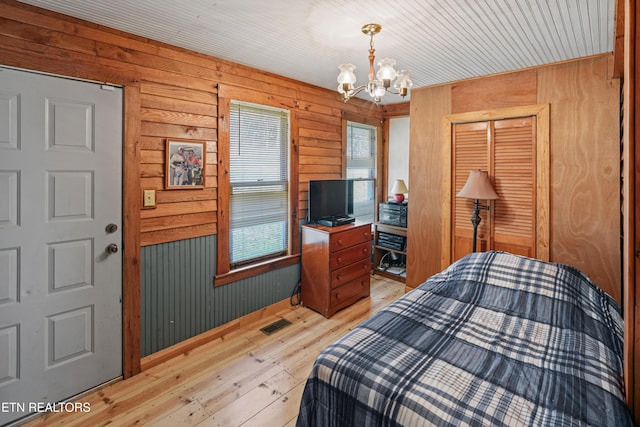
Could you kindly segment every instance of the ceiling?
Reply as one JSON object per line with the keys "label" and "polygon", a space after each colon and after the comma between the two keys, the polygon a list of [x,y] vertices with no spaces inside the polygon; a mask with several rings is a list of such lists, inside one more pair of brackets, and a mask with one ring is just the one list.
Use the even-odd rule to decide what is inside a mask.
{"label": "ceiling", "polygon": [[[398,69],[410,70],[415,88],[525,68],[613,51],[615,31],[615,0],[247,0],[21,0],[26,3],[138,35],[214,56],[333,90],[337,88],[338,64],[351,62],[356,65],[357,85],[367,81],[369,38],[359,30],[366,23],[380,23],[383,29],[374,39],[377,60],[387,57],[396,58]],[[387,94],[381,103],[401,102],[399,96]]]}

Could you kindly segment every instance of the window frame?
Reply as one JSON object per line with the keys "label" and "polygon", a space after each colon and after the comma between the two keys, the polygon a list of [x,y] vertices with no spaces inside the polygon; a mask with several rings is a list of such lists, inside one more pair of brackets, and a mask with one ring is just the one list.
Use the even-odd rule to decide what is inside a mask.
{"label": "window frame", "polygon": [[374,224],[378,219],[378,205],[382,200],[386,200],[386,196],[383,195],[383,188],[386,188],[387,182],[386,176],[387,172],[386,163],[388,155],[387,152],[387,143],[385,138],[383,138],[385,132],[384,128],[387,121],[383,119],[370,117],[359,114],[348,112],[343,112],[342,119],[343,158],[342,161],[343,167],[342,176],[346,178],[347,174],[347,147],[348,123],[353,122],[357,124],[372,126],[376,128],[376,156],[375,160],[376,178],[374,178],[374,192],[375,196],[374,207]]}
{"label": "window frame", "polygon": [[[371,222],[375,222],[377,217],[376,214],[376,210],[377,202],[379,199],[376,192],[377,190],[377,183],[379,171],[377,158],[379,147],[378,141],[379,135],[379,130],[377,126],[352,120],[347,120],[347,129],[345,141],[346,149],[346,161],[345,178],[360,182],[371,182],[373,186],[373,204],[371,213],[372,215]],[[372,159],[373,165],[361,167],[358,169],[367,169],[373,172],[373,176],[363,177],[349,177],[349,170],[350,169],[349,162],[350,157],[349,148],[349,143],[350,129],[354,128],[367,129],[365,130],[370,131],[374,139],[373,143],[369,142],[370,157],[366,159]],[[372,154],[371,152],[372,147],[374,152]]]}
{"label": "window frame", "polygon": [[[220,86],[219,90],[218,105],[218,165],[217,229],[216,274],[214,280],[214,287],[230,283],[276,269],[299,263],[300,259],[300,252],[298,222],[298,154],[294,136],[298,133],[297,115],[294,109],[284,107],[280,104],[271,103],[264,99],[258,99],[251,96],[247,91],[231,86]],[[289,139],[288,143],[289,167],[289,186],[288,201],[289,205],[288,228],[288,248],[286,254],[269,258],[231,269],[230,256],[230,183],[229,167],[230,163],[230,134],[229,130],[230,122],[231,102],[237,102],[288,110],[289,114]]]}

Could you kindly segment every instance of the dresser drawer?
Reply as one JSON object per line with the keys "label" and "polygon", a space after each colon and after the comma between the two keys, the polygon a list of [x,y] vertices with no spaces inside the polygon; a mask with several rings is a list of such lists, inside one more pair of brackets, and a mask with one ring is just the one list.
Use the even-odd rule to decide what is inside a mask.
{"label": "dresser drawer", "polygon": [[354,279],[347,283],[331,291],[330,299],[331,299],[330,305],[333,307],[338,306],[345,302],[349,301],[355,298],[358,299],[363,296],[369,295],[370,277],[368,273],[367,274]]}
{"label": "dresser drawer", "polygon": [[361,261],[351,264],[347,266],[331,272],[331,288],[333,289],[338,287],[364,274],[370,274],[371,266],[370,261],[368,258]]}
{"label": "dresser drawer", "polygon": [[371,242],[371,230],[370,225],[366,225],[354,229],[330,235],[330,245],[331,251],[339,250],[353,246],[366,241]]}
{"label": "dresser drawer", "polygon": [[371,254],[371,242],[366,242],[356,246],[332,253],[330,257],[330,270],[334,270],[348,265],[365,258],[369,258]]}

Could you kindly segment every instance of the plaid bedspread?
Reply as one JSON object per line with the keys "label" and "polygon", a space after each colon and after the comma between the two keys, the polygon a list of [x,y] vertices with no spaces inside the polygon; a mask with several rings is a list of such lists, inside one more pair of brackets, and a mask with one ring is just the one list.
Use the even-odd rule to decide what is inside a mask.
{"label": "plaid bedspread", "polygon": [[518,426],[633,426],[623,395],[623,324],[617,303],[576,269],[499,252],[487,252],[468,255],[390,305],[331,345],[320,354],[307,381],[296,426],[421,426],[425,425]]}

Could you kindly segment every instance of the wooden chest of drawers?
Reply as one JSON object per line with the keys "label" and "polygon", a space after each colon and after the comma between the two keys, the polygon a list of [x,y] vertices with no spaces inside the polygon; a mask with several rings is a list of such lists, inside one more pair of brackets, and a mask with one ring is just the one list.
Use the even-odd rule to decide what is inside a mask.
{"label": "wooden chest of drawers", "polygon": [[304,305],[317,311],[327,318],[333,315],[337,311],[350,305],[362,298],[370,295],[371,245],[371,224],[358,223],[334,227],[308,225],[302,226],[302,265],[301,300]]}

